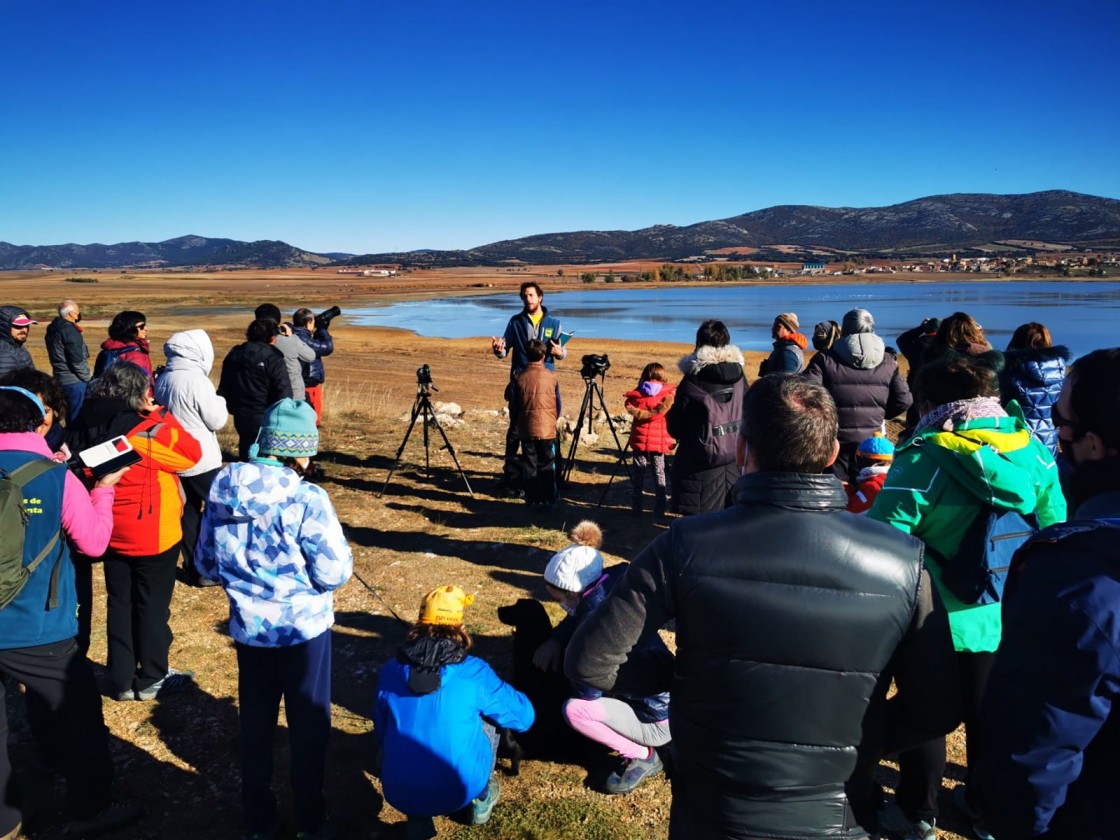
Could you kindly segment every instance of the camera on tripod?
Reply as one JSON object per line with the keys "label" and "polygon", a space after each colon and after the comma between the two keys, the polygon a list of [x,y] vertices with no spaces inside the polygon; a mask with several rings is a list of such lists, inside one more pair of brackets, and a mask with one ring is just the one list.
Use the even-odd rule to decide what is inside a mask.
{"label": "camera on tripod", "polygon": [[418,385],[432,385],[432,378],[430,366],[427,364],[422,364],[416,371],[417,381]]}
{"label": "camera on tripod", "polygon": [[591,379],[597,376],[604,376],[609,369],[611,365],[609,358],[607,354],[587,354],[582,357],[582,362],[581,377],[584,379]]}
{"label": "camera on tripod", "polygon": [[315,316],[314,321],[316,329],[328,329],[332,320],[342,314],[341,308],[335,305]]}

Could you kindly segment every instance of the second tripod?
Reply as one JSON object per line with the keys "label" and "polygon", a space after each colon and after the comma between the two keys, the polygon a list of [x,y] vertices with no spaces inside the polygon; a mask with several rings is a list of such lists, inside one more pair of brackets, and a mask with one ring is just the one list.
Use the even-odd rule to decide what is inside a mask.
{"label": "second tripod", "polygon": [[582,358],[583,365],[581,376],[585,384],[585,390],[569,453],[560,474],[562,482],[567,482],[575,461],[576,453],[585,422],[589,423],[594,414],[596,398],[621,454],[620,460],[625,459],[626,453],[615,428],[605,401],[602,385],[606,373],[610,366],[609,358],[606,354],[600,355],[589,354]]}
{"label": "second tripod", "polygon": [[447,450],[465,483],[470,497],[475,498],[467,477],[459,462],[455,451],[432,406],[430,399],[430,391],[439,391],[438,387],[433,384],[429,365],[424,364],[417,371],[417,394],[412,407],[409,426],[396,453],[393,465],[378,496],[383,494],[400,464],[402,454],[418,419],[422,418],[423,435],[425,452],[425,473],[429,478],[431,474],[430,459],[430,427],[434,426],[439,432],[444,444],[443,448]]}

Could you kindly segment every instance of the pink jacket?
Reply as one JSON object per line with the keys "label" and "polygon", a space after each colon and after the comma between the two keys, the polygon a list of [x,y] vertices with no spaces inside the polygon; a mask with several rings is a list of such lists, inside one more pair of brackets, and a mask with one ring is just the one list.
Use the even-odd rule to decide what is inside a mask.
{"label": "pink jacket", "polygon": [[[106,551],[113,528],[113,506],[115,487],[101,487],[88,491],[74,474],[67,471],[64,484],[61,522],[64,530],[76,549],[86,556],[99,557]],[[0,450],[12,450],[30,452],[50,458],[52,454],[43,437],[34,432],[0,433]]]}

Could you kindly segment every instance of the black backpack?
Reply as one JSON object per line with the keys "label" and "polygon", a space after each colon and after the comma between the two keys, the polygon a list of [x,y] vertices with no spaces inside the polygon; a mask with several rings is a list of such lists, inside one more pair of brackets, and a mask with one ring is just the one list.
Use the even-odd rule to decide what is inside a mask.
{"label": "black backpack", "polygon": [[[0,609],[5,608],[16,599],[27,583],[31,575],[38,567],[59,546],[60,532],[56,532],[32,561],[25,566],[23,562],[26,530],[29,513],[24,504],[24,489],[31,481],[52,469],[64,466],[48,459],[35,459],[10,471],[0,468]],[[60,563],[56,563],[51,576],[49,609],[57,608],[57,594]]]}
{"label": "black backpack", "polygon": [[697,459],[700,466],[712,467],[734,463],[736,455],[737,438],[741,423],[742,403],[746,388],[745,378],[741,378],[730,386],[711,392],[707,391],[686,377],[677,391],[691,401],[703,405],[705,412],[705,422],[695,436],[698,443]]}
{"label": "black backpack", "polygon": [[942,560],[942,580],[947,589],[963,603],[982,605],[997,603],[1002,599],[1004,588],[1015,552],[1038,532],[1038,522],[1034,513],[1024,516],[1014,511],[996,509],[987,505],[967,531],[956,554],[951,558]]}

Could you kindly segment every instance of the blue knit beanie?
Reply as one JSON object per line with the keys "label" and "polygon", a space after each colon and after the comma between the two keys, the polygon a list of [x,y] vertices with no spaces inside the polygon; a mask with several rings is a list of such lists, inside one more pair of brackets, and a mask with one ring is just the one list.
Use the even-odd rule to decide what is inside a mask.
{"label": "blue knit beanie", "polygon": [[866,439],[859,444],[857,451],[858,457],[873,460],[887,462],[893,461],[895,446],[889,439],[879,433]]}
{"label": "blue knit beanie", "polygon": [[313,457],[317,452],[319,439],[315,411],[308,403],[285,398],[266,409],[256,441],[250,448],[250,458],[261,456],[270,456],[278,458],[288,458]]}

